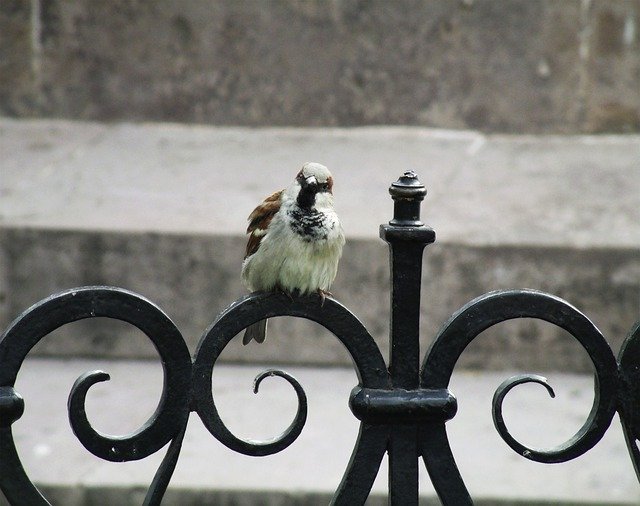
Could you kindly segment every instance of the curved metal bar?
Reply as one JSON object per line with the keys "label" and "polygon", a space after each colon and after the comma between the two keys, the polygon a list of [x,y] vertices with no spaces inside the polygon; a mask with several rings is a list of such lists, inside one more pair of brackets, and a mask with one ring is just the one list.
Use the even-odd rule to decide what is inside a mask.
{"label": "curved metal bar", "polygon": [[360,382],[373,388],[383,388],[388,386],[388,377],[385,363],[375,342],[360,322],[350,311],[333,299],[325,298],[324,303],[318,295],[294,296],[278,293],[257,292],[240,299],[224,311],[205,333],[199,343],[194,362],[193,384],[195,409],[210,433],[226,446],[240,453],[255,456],[263,456],[279,452],[291,444],[302,430],[306,417],[300,416],[301,410],[306,410],[306,398],[300,385],[283,371],[265,372],[256,379],[258,385],[264,375],[277,375],[286,378],[298,393],[298,414],[291,425],[281,436],[269,441],[252,441],[238,438],[229,431],[220,418],[212,394],[212,370],[219,356],[231,339],[248,326],[262,319],[280,316],[293,316],[306,318],[317,322],[333,333],[345,346],[353,359]]}
{"label": "curved metal bar", "polygon": [[24,401],[12,386],[0,387],[0,486],[4,494],[11,504],[18,504],[19,500],[26,504],[36,506],[48,505],[48,502],[28,478],[18,456],[11,429],[11,424],[20,418],[24,411]]}
{"label": "curved metal bar", "polygon": [[[94,455],[109,461],[121,461],[142,459],[160,449],[174,437],[187,420],[189,413],[191,362],[187,347],[179,331],[161,309],[143,297],[123,289],[99,286],[91,286],[68,290],[51,296],[31,307],[13,322],[0,339],[0,387],[13,387],[19,370],[28,352],[45,336],[54,330],[68,323],[87,318],[104,317],[125,321],[137,327],[151,339],[161,358],[164,372],[164,383],[161,398],[155,412],[141,428],[126,436],[110,436],[101,434],[90,426],[84,410],[84,399],[90,386],[97,382],[109,379],[107,373],[89,373],[80,377],[72,390],[69,401],[69,416],[73,429],[82,444]],[[0,485],[5,493],[14,487],[7,482],[17,479],[25,483],[29,481],[18,459],[10,427],[2,431],[0,445],[0,461],[12,471],[10,475],[0,474]],[[26,500],[23,493],[15,503]]]}
{"label": "curved metal bar", "polygon": [[461,506],[472,506],[473,502],[467,490],[453,457],[447,436],[444,423],[430,423],[419,426],[418,436],[420,453],[435,489],[442,504]]}
{"label": "curved metal bar", "polygon": [[11,429],[10,427],[2,427],[0,430],[0,487],[10,505],[46,506],[50,504],[30,480],[27,475],[18,456]]}
{"label": "curved metal bar", "polygon": [[381,462],[387,449],[390,435],[390,427],[383,425],[373,425],[363,422],[360,427],[360,431],[351,457],[340,484],[336,491],[330,505],[341,506],[364,505],[369,494],[374,481],[378,473]]}
{"label": "curved metal bar", "polygon": [[298,402],[298,408],[295,416],[289,427],[284,432],[280,438],[280,444],[283,449],[287,447],[297,439],[301,432],[306,422],[308,410],[308,405],[306,395],[301,385],[294,377],[283,371],[275,369],[267,369],[255,377],[253,387],[254,393],[258,393],[261,382],[266,378],[275,376],[284,378],[294,389],[296,393]]}
{"label": "curved metal bar", "polygon": [[521,451],[526,458],[540,462],[562,462],[578,457],[594,446],[602,437],[609,426],[615,412],[618,386],[617,364],[609,345],[590,320],[578,310],[558,297],[532,290],[491,292],[473,300],[452,316],[439,333],[424,360],[421,375],[423,388],[447,388],[456,362],[467,345],[479,334],[495,324],[512,319],[526,317],[545,320],[566,330],[584,347],[595,367],[595,391],[593,407],[585,423],[572,438],[563,444],[551,449]]}
{"label": "curved metal bar", "polygon": [[165,493],[168,487],[170,480],[175,469],[180,452],[187,426],[187,419],[182,427],[179,431],[172,439],[166,454],[160,466],[157,471],[151,484],[148,490],[142,506],[160,506]]}
{"label": "curved metal bar", "polygon": [[625,340],[619,354],[619,365],[621,381],[621,388],[619,394],[619,412],[627,445],[638,480],[640,481],[640,450],[637,445],[640,437],[640,320],[634,326]]}
{"label": "curved metal bar", "polygon": [[514,376],[504,381],[498,388],[494,394],[492,405],[492,410],[494,425],[497,431],[505,442],[516,452],[532,460],[544,461],[545,457],[544,452],[540,452],[527,447],[519,443],[509,432],[506,426],[502,413],[502,409],[503,401],[507,394],[516,386],[527,383],[536,383],[544,386],[551,397],[555,399],[555,393],[552,387],[548,383],[546,378],[538,375],[528,374]]}

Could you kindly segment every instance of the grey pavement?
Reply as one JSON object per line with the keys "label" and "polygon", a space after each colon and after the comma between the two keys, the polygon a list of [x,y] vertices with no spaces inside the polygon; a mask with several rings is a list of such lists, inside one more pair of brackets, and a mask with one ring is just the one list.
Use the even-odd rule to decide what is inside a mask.
{"label": "grey pavement", "polygon": [[[423,269],[422,344],[424,350],[447,317],[470,299],[492,290],[528,287],[560,295],[581,310],[600,328],[615,353],[640,313],[640,136],[512,136],[406,127],[352,128],[230,128],[169,124],[106,124],[64,121],[0,119],[0,327],[4,327],[25,309],[53,292],[77,286],[96,284],[123,286],[155,301],[173,318],[191,348],[219,312],[246,292],[239,279],[247,215],[263,197],[288,184],[302,163],[310,159],[327,164],[334,172],[336,202],[348,239],[332,293],[361,319],[385,353],[387,348],[388,308],[388,250],[378,236],[378,226],[392,218],[392,202],[386,189],[406,169],[416,170],[429,192],[421,208],[424,221],[436,230],[437,242],[426,250]],[[577,344],[553,326],[525,321],[500,325],[490,338],[481,338],[462,356],[461,365],[480,369],[531,368],[538,370],[589,371],[589,360]],[[226,361],[270,361],[347,366],[350,362],[342,346],[315,325],[295,319],[274,319],[268,347],[230,347]],[[156,354],[151,345],[132,328],[94,321],[75,323],[37,347],[37,354],[149,359]],[[287,344],[290,335],[308,335],[295,349]]]}
{"label": "grey pavement", "polygon": [[[130,463],[109,463],[91,456],[74,437],[67,422],[66,399],[74,380],[84,372],[100,368],[111,374],[111,381],[93,386],[87,398],[87,416],[97,430],[110,434],[124,435],[138,429],[153,412],[160,396],[162,381],[161,364],[150,361],[62,360],[27,358],[19,374],[15,389],[25,397],[25,414],[13,427],[18,451],[29,477],[46,491],[54,504],[139,504],[164,454],[164,449],[146,459]],[[164,504],[234,504],[238,505],[325,504],[339,483],[355,441],[359,425],[347,406],[350,391],[358,382],[352,369],[285,367],[304,386],[309,402],[309,417],[301,436],[288,449],[276,455],[260,458],[243,456],[227,449],[208,433],[196,414],[192,413],[177,467]],[[617,415],[603,439],[588,453],[570,462],[554,465],[536,464],[522,458],[504,445],[492,425],[490,409],[494,389],[512,373],[478,373],[462,371],[455,373],[450,388],[458,399],[459,413],[448,424],[449,439],[461,473],[473,498],[480,504],[586,504],[631,505],[640,503],[640,490],[625,444]],[[539,385],[524,385],[511,392],[505,402],[505,419],[514,437],[533,447],[552,447],[569,439],[585,421],[593,401],[593,382],[590,376],[554,373],[547,375],[558,396],[552,400]],[[296,407],[294,393],[281,378],[267,378],[256,396],[251,389],[253,377],[264,368],[257,366],[217,365],[214,371],[213,394],[222,418],[233,433],[242,438],[263,439],[279,435],[293,417]],[[428,477],[421,464],[420,478],[421,504],[438,504]],[[386,492],[386,461],[373,487],[371,504],[383,504]]]}

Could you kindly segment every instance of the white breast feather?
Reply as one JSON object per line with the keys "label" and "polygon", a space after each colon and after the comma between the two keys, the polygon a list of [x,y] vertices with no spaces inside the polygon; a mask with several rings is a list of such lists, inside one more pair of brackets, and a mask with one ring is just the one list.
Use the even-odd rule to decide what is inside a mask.
{"label": "white breast feather", "polygon": [[343,231],[337,216],[333,209],[331,196],[327,194],[327,198],[317,199],[316,209],[323,213],[325,225],[329,231],[326,239],[306,241],[291,229],[287,212],[295,203],[294,199],[283,198],[281,209],[274,217],[267,232],[262,239],[258,251],[243,261],[242,279],[250,290],[272,290],[279,286],[288,291],[298,290],[303,294],[321,289],[327,292],[336,276],[338,264],[345,241]]}

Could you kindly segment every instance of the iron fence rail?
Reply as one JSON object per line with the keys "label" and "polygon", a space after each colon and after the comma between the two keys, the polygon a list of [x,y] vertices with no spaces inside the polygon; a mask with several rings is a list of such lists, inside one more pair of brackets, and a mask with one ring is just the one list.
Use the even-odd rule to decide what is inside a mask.
{"label": "iron fence rail", "polygon": [[250,441],[237,438],[221,421],[212,392],[212,374],[216,362],[228,343],[246,327],[262,319],[280,316],[307,318],[322,325],[341,341],[351,356],[359,381],[350,394],[349,406],[361,425],[350,461],[331,504],[352,506],[365,503],[386,452],[389,457],[389,503],[395,506],[418,505],[418,466],[421,457],[443,505],[473,504],[449,446],[445,423],[456,415],[458,401],[448,389],[453,370],[462,352],[481,332],[498,323],[524,317],[540,319],[565,329],[584,347],[594,366],[594,403],[586,422],[572,438],[555,448],[541,450],[525,446],[511,435],[502,416],[502,402],[512,388],[529,381],[543,385],[552,397],[553,389],[541,375],[516,375],[497,387],[491,408],[495,427],[505,443],[524,458],[543,463],[563,462],[580,456],[599,442],[618,411],[635,471],[640,481],[640,321],[631,329],[617,360],[602,334],[582,312],[556,296],[532,290],[513,290],[488,293],[466,304],[443,326],[420,364],[419,331],[422,250],[435,240],[435,232],[420,221],[420,206],[427,190],[410,170],[392,184],[389,190],[394,201],[394,219],[380,227],[380,237],[389,244],[391,279],[390,355],[388,366],[372,337],[357,317],[335,299],[274,293],[251,293],[226,308],[203,334],[193,359],[179,330],[161,309],[144,297],[121,288],[98,286],[75,288],[51,296],[35,304],[15,320],[0,338],[0,487],[12,505],[44,505],[49,504],[29,478],[18,457],[11,426],[23,415],[24,401],[14,387],[17,375],[26,355],[46,335],[69,322],[105,316],[137,326],[152,342],[160,355],[164,373],[163,391],[155,412],[141,428],[125,436],[109,436],[94,429],[86,416],[85,399],[92,385],[110,379],[105,371],[90,371],[79,377],[70,391],[68,405],[69,422],[77,438],[94,456],[113,462],[143,459],[168,444],[167,452],[149,488],[144,504],[153,506],[161,502],[175,468],[191,412],[196,412],[210,433],[229,449],[250,456],[264,456],[282,451],[297,439],[307,420],[307,400],[303,387],[287,372],[270,368],[257,376],[253,388],[257,392],[264,377],[281,376],[294,388],[298,401],[297,413],[289,427],[277,438],[267,441]]}

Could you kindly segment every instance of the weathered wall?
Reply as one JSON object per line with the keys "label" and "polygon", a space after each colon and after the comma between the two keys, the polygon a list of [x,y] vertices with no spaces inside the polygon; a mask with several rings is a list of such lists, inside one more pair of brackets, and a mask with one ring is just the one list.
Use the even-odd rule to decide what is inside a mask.
{"label": "weathered wall", "polygon": [[49,0],[3,0],[0,4],[0,114],[12,116],[40,116],[108,120],[149,120],[199,122],[223,125],[328,125],[405,124],[511,132],[615,132],[640,131],[640,0],[507,0],[412,0],[360,2],[356,0],[184,1],[113,0],[108,2]]}
{"label": "weathered wall", "polygon": [[[245,245],[242,237],[79,232],[54,230],[0,229],[0,273],[4,278],[0,288],[6,295],[5,314],[14,316],[38,300],[62,289],[80,285],[103,284],[122,286],[151,298],[173,318],[193,353],[204,330],[227,305],[245,293],[238,278],[238,261]],[[637,315],[640,299],[637,281],[624,279],[626,273],[637,272],[640,260],[636,250],[540,248],[532,247],[478,247],[438,243],[426,249],[423,276],[421,347],[423,351],[452,312],[486,291],[528,286],[561,296],[583,310],[599,327],[616,353]],[[559,328],[531,320],[505,322],[476,340],[462,357],[459,366],[483,369],[519,368],[541,370],[589,371],[590,361],[577,342]],[[334,291],[363,322],[387,356],[388,348],[388,253],[382,241],[350,240],[346,246]],[[269,346],[244,347],[235,339],[225,350],[222,359],[242,362],[255,361],[346,365],[350,358],[342,345],[319,325],[301,319],[279,318],[270,320]],[[42,341],[37,348],[38,353],[62,356],[152,357],[157,354],[151,343],[136,329],[124,323],[94,320],[74,323]]]}

